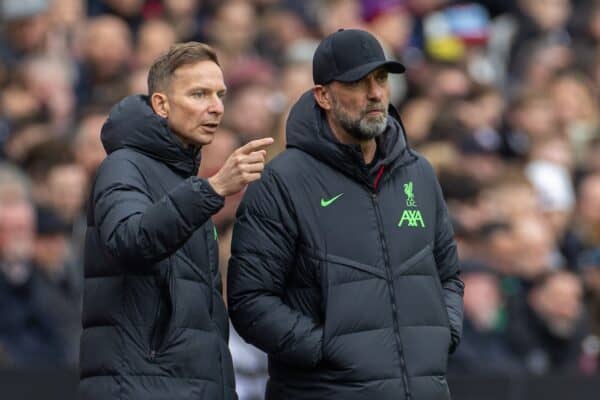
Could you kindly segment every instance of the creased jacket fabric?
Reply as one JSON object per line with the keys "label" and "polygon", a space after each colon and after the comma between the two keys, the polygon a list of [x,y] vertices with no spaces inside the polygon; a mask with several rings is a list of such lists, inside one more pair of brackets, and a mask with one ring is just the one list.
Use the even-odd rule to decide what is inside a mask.
{"label": "creased jacket fabric", "polygon": [[461,332],[463,284],[458,277],[459,271],[455,243],[445,204],[433,170],[426,160],[407,146],[398,117],[392,107],[387,129],[378,142],[379,155],[373,165],[365,165],[359,148],[341,144],[335,140],[311,92],[307,92],[292,109],[287,124],[287,150],[268,165],[260,181],[250,186],[239,209],[234,232],[228,279],[228,299],[230,318],[243,339],[269,353],[269,376],[267,400],[314,399],[445,400],[450,398],[445,376],[448,355],[459,342]]}
{"label": "creased jacket fabric", "polygon": [[80,362],[81,376],[79,392],[80,399],[108,399],[137,400],[162,399],[236,399],[232,363],[227,344],[229,331],[227,313],[222,300],[216,237],[210,217],[223,206],[223,198],[216,194],[207,182],[195,176],[198,166],[198,149],[185,149],[170,132],[166,120],[153,113],[145,96],[130,96],[115,106],[102,130],[102,140],[108,156],[99,169],[90,198],[85,246],[85,278]]}

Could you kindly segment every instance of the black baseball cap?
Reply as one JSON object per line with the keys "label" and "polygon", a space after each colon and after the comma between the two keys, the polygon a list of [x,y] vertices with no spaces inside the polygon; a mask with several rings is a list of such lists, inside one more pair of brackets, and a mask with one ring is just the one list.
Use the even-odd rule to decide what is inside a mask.
{"label": "black baseball cap", "polygon": [[400,62],[386,60],[382,47],[375,37],[366,31],[354,29],[341,29],[336,32],[324,38],[317,48],[313,57],[313,80],[315,84],[324,85],[332,81],[351,82],[359,80],[376,69],[385,66],[389,73],[401,73],[405,71],[405,67]]}

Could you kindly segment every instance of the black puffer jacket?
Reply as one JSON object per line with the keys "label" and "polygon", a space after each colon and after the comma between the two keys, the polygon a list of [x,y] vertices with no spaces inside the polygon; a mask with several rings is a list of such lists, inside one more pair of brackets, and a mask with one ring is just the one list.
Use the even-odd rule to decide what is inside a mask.
{"label": "black puffer jacket", "polygon": [[459,279],[455,241],[440,189],[431,166],[420,156],[408,148],[398,119],[389,117],[388,128],[379,142],[380,153],[374,166],[366,166],[357,147],[339,144],[333,137],[320,110],[308,91],[292,109],[287,126],[288,149],[268,165],[260,181],[250,186],[241,205],[234,230],[228,289],[229,311],[235,327],[243,338],[267,352],[270,360],[267,400],[312,399],[445,400],[450,398],[445,376],[448,352],[459,342],[462,319],[462,283]]}
{"label": "black puffer jacket", "polygon": [[228,349],[228,318],[221,296],[216,237],[210,217],[222,207],[223,199],[215,193],[207,182],[195,177],[198,165],[198,149],[185,150],[169,130],[166,121],[153,113],[144,96],[131,96],[115,106],[102,130],[102,140],[108,156],[99,169],[90,200],[85,248],[85,278],[80,365],[81,371],[80,398],[136,400],[163,399],[236,399],[231,358]]}

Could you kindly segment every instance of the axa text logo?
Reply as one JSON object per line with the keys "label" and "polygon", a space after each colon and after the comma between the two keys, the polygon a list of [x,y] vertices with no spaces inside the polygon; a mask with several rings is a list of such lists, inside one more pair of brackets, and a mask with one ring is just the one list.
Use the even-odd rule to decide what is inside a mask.
{"label": "axa text logo", "polygon": [[425,223],[421,211],[417,207],[413,190],[413,183],[414,182],[410,181],[403,185],[406,196],[406,208],[403,212],[398,225],[400,227],[404,226],[425,228]]}

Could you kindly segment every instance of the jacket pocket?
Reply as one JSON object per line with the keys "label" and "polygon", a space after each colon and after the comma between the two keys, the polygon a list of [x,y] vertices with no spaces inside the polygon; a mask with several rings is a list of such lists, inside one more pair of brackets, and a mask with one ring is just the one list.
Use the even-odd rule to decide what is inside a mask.
{"label": "jacket pocket", "polygon": [[174,293],[174,282],[171,259],[170,258],[166,269],[161,271],[160,275],[156,277],[159,294],[155,312],[154,322],[152,326],[150,337],[150,357],[153,361],[165,347],[171,330],[175,312],[175,299],[172,293]]}
{"label": "jacket pocket", "polygon": [[[413,300],[418,301],[419,304],[415,303],[412,312],[415,313],[422,306],[423,316],[428,319],[427,323],[436,323],[449,327],[449,322],[441,284],[436,262],[433,252],[433,248],[431,244],[427,244],[413,255],[399,265],[393,268],[393,272],[396,294],[398,299]],[[429,316],[432,312],[437,317]],[[402,315],[399,315],[400,320],[404,319]],[[409,304],[414,303],[410,300]]]}
{"label": "jacket pocket", "polygon": [[395,298],[397,302],[397,317],[404,356],[409,376],[421,376],[445,373],[448,353],[450,346],[450,331],[448,317],[434,255],[431,245],[427,245],[400,264],[394,265],[393,269]]}
{"label": "jacket pocket", "polygon": [[399,265],[400,266],[395,267],[393,272],[394,278],[398,277],[399,275],[415,273],[432,275],[436,269],[435,262],[433,258],[432,245],[428,244],[422,248]]}
{"label": "jacket pocket", "polygon": [[[385,329],[389,320],[384,314],[389,305],[387,296],[385,276],[384,272],[372,266],[332,254],[328,254],[321,257],[322,273],[322,284],[324,316],[322,353],[324,365],[333,370],[345,371],[350,372],[360,370],[365,349],[361,349],[352,344],[358,340],[362,342],[368,334]],[[365,341],[377,347],[370,339]]]}

